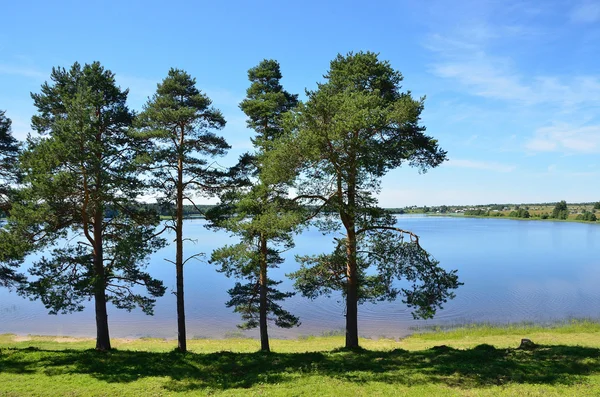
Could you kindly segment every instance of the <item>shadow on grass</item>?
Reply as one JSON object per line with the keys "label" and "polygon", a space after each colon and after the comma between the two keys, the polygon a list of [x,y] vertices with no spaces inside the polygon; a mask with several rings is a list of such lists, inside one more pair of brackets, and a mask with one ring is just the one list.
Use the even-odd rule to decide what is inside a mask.
{"label": "shadow on grass", "polygon": [[585,381],[585,376],[600,373],[600,349],[572,346],[540,346],[534,350],[498,349],[488,345],[481,345],[471,349],[459,350],[443,346],[427,350],[410,352],[399,349],[387,352],[361,350],[357,352],[338,351],[317,353],[242,353],[222,352],[209,354],[181,353],[174,352],[164,353],[114,350],[106,353],[87,350],[0,349],[0,372],[15,373],[42,373],[48,376],[86,374],[103,381],[125,383],[148,377],[166,377],[165,389],[172,391],[183,391],[207,388],[221,390],[233,388],[248,388],[258,384],[271,384],[287,382],[305,375],[318,375],[353,382],[380,382],[405,385],[438,384],[462,388],[475,388],[514,383],[569,385]]}

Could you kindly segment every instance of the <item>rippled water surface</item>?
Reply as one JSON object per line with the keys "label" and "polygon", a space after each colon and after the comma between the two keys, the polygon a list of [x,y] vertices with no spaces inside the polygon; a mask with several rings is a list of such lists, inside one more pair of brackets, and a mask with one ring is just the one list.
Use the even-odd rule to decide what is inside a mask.
{"label": "rippled water surface", "polygon": [[[545,322],[576,317],[600,318],[600,225],[574,223],[415,216],[399,216],[398,225],[421,235],[421,243],[448,269],[458,269],[460,280],[465,284],[456,291],[457,297],[446,305],[433,320],[415,320],[401,302],[366,304],[359,307],[359,334],[376,338],[380,336],[397,337],[406,335],[412,327],[439,324],[457,324],[471,322],[492,322],[501,323],[523,321]],[[227,291],[234,283],[205,262],[189,261],[185,270],[186,311],[189,337],[222,337],[234,332],[240,317],[224,306],[228,298]],[[83,312],[67,315],[50,316],[40,301],[32,302],[0,288],[0,333],[95,336],[93,305]],[[138,310],[130,313],[109,307],[111,337],[137,337],[146,336],[176,338],[175,296],[171,293],[175,287],[175,268],[163,258],[174,258],[174,246],[169,246],[153,256],[149,268],[152,275],[163,280],[169,289],[166,295],[158,300],[154,316],[147,316]],[[340,297],[322,298],[312,301],[298,295],[283,303],[286,308],[301,318],[302,326],[289,330],[270,327],[271,337],[288,338],[339,330],[344,327],[344,305]],[[296,237],[296,248],[286,254],[287,262],[271,274],[276,279],[285,279],[285,273],[298,269],[293,259],[294,255],[327,252],[332,247],[331,238],[311,229]],[[185,234],[196,241],[187,243],[186,255],[202,252],[209,253],[215,248],[232,241],[226,233],[207,231],[202,220],[185,221]],[[286,279],[280,287],[291,290],[291,283]],[[257,331],[249,331],[247,335],[256,336]]]}

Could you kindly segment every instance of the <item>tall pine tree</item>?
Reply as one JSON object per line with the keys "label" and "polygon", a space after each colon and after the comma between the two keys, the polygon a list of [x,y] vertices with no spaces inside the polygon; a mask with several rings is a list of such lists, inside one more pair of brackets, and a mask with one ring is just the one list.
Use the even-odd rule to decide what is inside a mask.
{"label": "tall pine tree", "polygon": [[183,207],[185,203],[194,205],[195,194],[213,194],[223,182],[224,174],[212,166],[211,158],[224,155],[229,147],[225,139],[212,132],[225,126],[225,119],[220,111],[211,106],[211,100],[196,88],[196,81],[187,72],[172,68],[165,79],[158,85],[156,93],[147,103],[139,117],[141,129],[140,136],[149,144],[146,161],[153,177],[152,184],[159,195],[158,199],[162,206],[173,210],[169,228],[175,232],[176,256],[172,262],[176,269],[176,282],[178,350],[187,351],[184,298],[184,265],[191,259],[200,255],[196,253],[188,258],[184,258]]}
{"label": "tall pine tree", "polygon": [[29,138],[21,160],[24,188],[12,209],[7,230],[14,241],[27,241],[29,251],[44,253],[29,270],[35,279],[21,291],[41,300],[52,314],[83,310],[85,301],[94,299],[97,332],[96,349],[110,350],[107,302],[130,311],[138,305],[146,314],[152,314],[155,297],[162,296],[165,290],[161,282],[143,271],[149,255],[164,245],[165,240],[155,237],[158,214],[142,209],[135,200],[145,187],[134,164],[137,143],[129,133],[133,116],[126,104],[128,90],[122,90],[116,85],[113,73],[95,62],[82,66],[76,62],[70,69],[52,68],[51,83],[43,83],[40,93],[31,94],[38,112],[32,119],[32,128],[40,134]]}
{"label": "tall pine tree", "polygon": [[278,326],[288,328],[299,325],[299,319],[281,307],[279,302],[294,294],[279,291],[276,287],[280,282],[268,278],[268,269],[284,263],[280,251],[290,249],[293,245],[291,233],[299,222],[299,212],[296,204],[287,198],[289,185],[285,183],[266,183],[262,177],[262,159],[283,132],[283,119],[285,114],[297,105],[297,95],[288,94],[280,84],[281,74],[279,64],[273,60],[263,60],[259,65],[249,70],[248,75],[251,84],[247,91],[247,97],[241,102],[240,107],[248,117],[247,125],[257,133],[252,140],[256,152],[242,158],[241,163],[246,165],[247,186],[231,189],[221,196],[221,204],[208,213],[214,227],[224,228],[241,238],[239,243],[222,247],[213,252],[211,261],[220,266],[220,270],[228,275],[247,280],[244,284],[237,282],[229,292],[231,299],[226,305],[240,313],[244,322],[242,328],[260,327],[261,350],[270,351],[267,326],[269,318]]}
{"label": "tall pine tree", "polygon": [[[291,276],[304,296],[312,298],[336,290],[342,292],[346,300],[346,348],[358,348],[358,304],[365,301],[392,300],[402,294],[416,317],[431,317],[446,300],[453,297],[452,290],[459,286],[455,271],[446,271],[421,247],[418,237],[411,232],[397,227],[395,218],[377,206],[376,193],[380,190],[382,177],[390,170],[405,164],[417,167],[423,171],[441,164],[447,153],[439,148],[436,140],[425,134],[425,128],[419,124],[423,101],[413,99],[410,92],[401,92],[402,75],[370,52],[339,56],[332,61],[324,83],[318,85],[318,90],[307,92],[308,100],[295,111],[294,128],[287,134],[269,154],[265,175],[269,180],[296,179],[297,201],[318,210],[317,224],[324,232],[342,231],[344,238],[338,238],[333,253],[298,257],[302,268]],[[412,283],[412,289],[398,289],[395,279],[405,279]]]}

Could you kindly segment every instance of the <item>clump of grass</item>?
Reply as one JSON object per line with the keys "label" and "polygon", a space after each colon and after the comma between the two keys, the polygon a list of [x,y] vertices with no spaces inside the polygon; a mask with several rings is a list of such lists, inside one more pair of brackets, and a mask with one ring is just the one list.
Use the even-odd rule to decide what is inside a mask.
{"label": "clump of grass", "polygon": [[153,341],[158,342],[167,341],[167,339],[165,338],[159,338],[147,336],[141,336],[143,337],[139,337],[139,339],[144,341],[153,342]]}
{"label": "clump of grass", "polygon": [[224,338],[227,339],[252,339],[251,337],[245,334],[241,331],[229,331],[224,334]]}
{"label": "clump of grass", "polygon": [[320,336],[324,337],[341,336],[345,336],[345,333],[346,335],[345,329],[336,329],[332,330],[322,331]]}

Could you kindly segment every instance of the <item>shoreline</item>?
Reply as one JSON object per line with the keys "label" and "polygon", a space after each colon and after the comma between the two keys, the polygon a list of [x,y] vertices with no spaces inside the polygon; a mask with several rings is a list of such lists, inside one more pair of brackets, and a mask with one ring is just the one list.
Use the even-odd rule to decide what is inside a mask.
{"label": "shoreline", "polygon": [[[558,222],[565,223],[578,223],[596,225],[600,225],[600,220],[595,222],[593,221],[588,221],[572,219],[558,219],[550,218],[544,219],[537,217],[524,218],[505,216],[495,216],[475,215],[453,214],[438,214],[420,213],[425,216],[438,217],[465,218],[488,219],[528,221]],[[406,215],[415,215],[420,214],[418,213],[406,213]],[[395,214],[398,215],[404,215],[402,214]]]}
{"label": "shoreline", "polygon": [[[443,335],[479,332],[489,333],[534,332],[550,332],[558,330],[566,330],[570,328],[586,328],[600,333],[600,319],[588,318],[570,318],[566,319],[541,322],[528,321],[501,323],[493,323],[487,322],[428,325],[411,328],[409,333],[403,336],[391,336],[381,335],[375,337],[360,335],[358,339],[372,341],[384,340],[401,341],[409,338],[420,337],[427,335]],[[47,334],[35,334],[6,332],[8,333],[0,333],[0,339],[10,337],[20,342],[39,340],[52,340],[58,343],[96,341],[94,336],[55,335]],[[289,338],[269,337],[271,341],[289,342],[304,341],[314,339],[336,339],[344,337],[344,330],[328,330],[317,334],[301,335]],[[186,339],[190,341],[249,341],[260,341],[259,336],[249,336],[240,333],[225,334],[221,337],[195,337]],[[178,337],[163,337],[142,336],[138,337],[111,337],[111,340],[127,343],[142,341],[176,342]]]}

